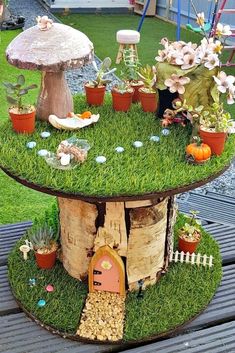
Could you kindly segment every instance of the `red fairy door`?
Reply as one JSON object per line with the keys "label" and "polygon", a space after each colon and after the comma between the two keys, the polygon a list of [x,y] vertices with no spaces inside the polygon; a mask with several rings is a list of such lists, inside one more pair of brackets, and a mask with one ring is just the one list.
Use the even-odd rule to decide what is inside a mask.
{"label": "red fairy door", "polygon": [[124,295],[125,293],[125,283],[124,266],[121,257],[112,249],[108,246],[103,246],[96,252],[91,261],[89,271],[89,291],[93,292],[97,290],[100,291],[105,291],[117,293]]}

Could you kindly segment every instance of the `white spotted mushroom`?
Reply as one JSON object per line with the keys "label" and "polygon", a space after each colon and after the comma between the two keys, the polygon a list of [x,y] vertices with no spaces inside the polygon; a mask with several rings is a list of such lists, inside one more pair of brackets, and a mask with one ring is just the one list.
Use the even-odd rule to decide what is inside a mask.
{"label": "white spotted mushroom", "polygon": [[58,23],[54,23],[49,30],[42,30],[36,25],[20,33],[8,46],[6,50],[6,57],[9,63],[21,69],[36,70],[42,71],[41,91],[40,91],[37,104],[37,117],[42,120],[47,121],[50,114],[54,114],[60,118],[64,118],[69,111],[74,111],[72,96],[64,75],[64,70],[79,68],[92,61],[93,61],[94,51],[93,44],[85,34],[69,26]]}

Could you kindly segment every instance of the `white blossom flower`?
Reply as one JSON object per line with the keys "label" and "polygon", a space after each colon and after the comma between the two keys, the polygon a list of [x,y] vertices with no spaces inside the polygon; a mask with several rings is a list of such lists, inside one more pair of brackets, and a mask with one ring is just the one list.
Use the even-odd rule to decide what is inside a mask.
{"label": "white blossom flower", "polygon": [[175,74],[172,74],[170,78],[165,80],[164,84],[168,87],[169,91],[172,93],[178,92],[180,94],[184,94],[185,90],[185,89],[184,85],[189,83],[190,82],[190,78],[184,76],[180,76]]}
{"label": "white blossom flower", "polygon": [[217,77],[215,76],[213,76],[214,79],[217,85],[218,90],[222,93],[226,93],[227,90],[233,85],[235,81],[235,77],[231,75],[229,75],[227,76],[225,72],[222,71],[218,73]]}
{"label": "white blossom flower", "polygon": [[209,54],[204,65],[204,66],[210,70],[211,70],[220,65],[219,59],[217,54]]}
{"label": "white blossom flower", "polygon": [[232,33],[231,29],[229,25],[224,25],[220,23],[218,23],[215,31],[215,35],[219,37],[224,36],[230,36]]}
{"label": "white blossom flower", "polygon": [[227,98],[227,102],[229,105],[234,104],[235,100],[235,86],[233,85],[229,87],[228,92]]}
{"label": "white blossom flower", "polygon": [[197,18],[196,20],[197,24],[201,27],[203,27],[205,23],[205,17],[204,12],[199,13],[197,14]]}

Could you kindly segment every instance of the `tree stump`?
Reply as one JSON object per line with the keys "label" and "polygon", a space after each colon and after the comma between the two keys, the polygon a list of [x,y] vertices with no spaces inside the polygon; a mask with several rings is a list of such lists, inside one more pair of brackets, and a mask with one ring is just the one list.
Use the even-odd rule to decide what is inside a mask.
{"label": "tree stump", "polygon": [[113,202],[94,204],[82,201],[63,198],[59,198],[62,255],[64,267],[70,275],[80,280],[85,280],[89,272],[89,265],[92,257],[98,249],[106,245],[113,249],[124,261],[128,287],[129,290],[139,289],[140,282],[144,289],[147,285],[156,283],[159,278],[161,273],[166,271],[169,263],[168,258],[172,247],[173,229],[176,211],[173,197],[169,197],[152,201],[148,200],[141,201]]}

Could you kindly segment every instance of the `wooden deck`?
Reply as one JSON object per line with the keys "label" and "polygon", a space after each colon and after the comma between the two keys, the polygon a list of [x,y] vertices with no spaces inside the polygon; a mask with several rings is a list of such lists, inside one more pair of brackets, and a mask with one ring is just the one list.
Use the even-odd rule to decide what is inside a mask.
{"label": "wooden deck", "polygon": [[169,338],[150,344],[137,347],[85,344],[61,338],[48,332],[33,322],[22,313],[12,296],[7,279],[7,257],[16,240],[22,236],[31,223],[27,222],[0,227],[0,353],[56,353],[63,352],[72,353],[119,352],[124,351],[128,353],[179,353],[183,352],[194,353],[235,353],[235,236],[235,199],[230,197],[209,192],[205,195],[201,195],[191,192],[185,200],[178,200],[179,207],[182,212],[187,213],[192,209],[198,209],[205,228],[216,238],[220,245],[223,262],[223,280],[215,296],[209,306],[198,318],[182,329],[177,336]]}

